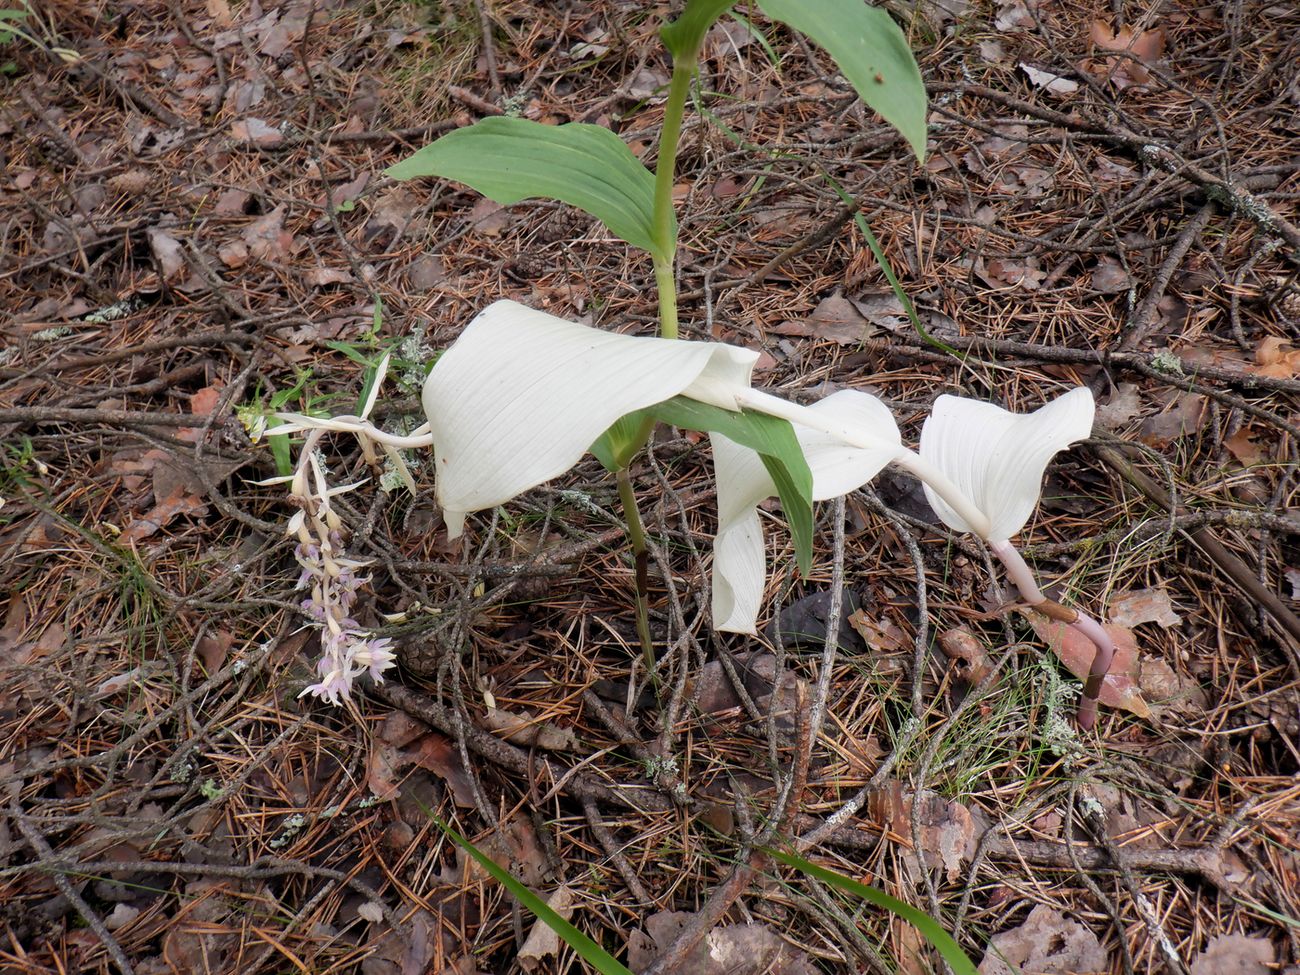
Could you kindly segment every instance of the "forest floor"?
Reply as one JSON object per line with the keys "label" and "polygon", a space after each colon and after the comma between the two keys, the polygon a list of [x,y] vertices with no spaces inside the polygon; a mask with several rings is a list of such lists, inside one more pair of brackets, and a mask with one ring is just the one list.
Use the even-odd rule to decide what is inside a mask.
{"label": "forest floor", "polygon": [[[368,483],[341,501],[353,555],[373,560],[357,617],[397,640],[401,667],[344,708],[301,697],[320,645],[301,604],[285,486],[258,486],[286,459],[279,441],[253,437],[277,409],[353,412],[367,371],[388,350],[396,363],[374,418],[394,431],[417,424],[423,372],[478,310],[501,296],[605,328],[647,335],[656,321],[652,267],[586,217],[551,203],[501,207],[446,181],[392,182],[382,171],[441,133],[493,113],[607,125],[652,163],[669,67],[657,39],[667,3],[347,0],[47,0],[0,54],[0,781],[0,972],[572,973],[584,966],[448,839],[434,819],[450,823],[638,973],[941,972],[914,929],[747,848],[791,768],[804,768],[785,824],[813,861],[874,885],[938,918],[985,972],[1300,972],[1300,563],[1294,507],[1300,439],[1300,6],[1275,0],[1150,5],[896,0],[932,98],[926,162],[859,102],[822,53],[745,2],[710,34],[684,132],[678,182],[683,332],[761,351],[755,383],[796,399],[863,387],[887,400],[911,443],[934,397],[948,390],[1029,411],[1072,385],[1091,385],[1100,403],[1094,436],[1051,466],[1041,509],[1020,540],[1059,597],[1105,618],[1129,647],[1096,731],[1080,734],[1068,723],[1079,683],[1005,596],[982,548],[938,525],[914,482],[893,475],[818,511],[817,568],[800,581],[776,504],[765,513],[773,570],[764,625],[781,610],[783,640],[714,634],[706,587],[715,509],[707,442],[664,430],[633,471],[655,547],[650,620],[661,646],[658,689],[647,685],[633,629],[633,580],[612,479],[592,460],[447,539],[425,457],[414,457],[417,495]],[[914,331],[855,224],[864,216],[937,344]],[[369,474],[352,440],[334,436],[323,455],[338,483]],[[829,665],[822,734],[809,745],[803,715]],[[849,618],[827,642],[829,594],[842,583]]]}

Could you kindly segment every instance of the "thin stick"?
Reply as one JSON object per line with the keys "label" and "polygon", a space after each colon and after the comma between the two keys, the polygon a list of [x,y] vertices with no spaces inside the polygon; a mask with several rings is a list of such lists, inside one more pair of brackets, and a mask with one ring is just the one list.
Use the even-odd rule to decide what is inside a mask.
{"label": "thin stick", "polygon": [[648,547],[628,469],[624,466],[616,474],[619,495],[623,507],[629,541],[633,552],[635,564],[635,584],[636,626],[648,675],[653,681],[656,659],[648,622]]}

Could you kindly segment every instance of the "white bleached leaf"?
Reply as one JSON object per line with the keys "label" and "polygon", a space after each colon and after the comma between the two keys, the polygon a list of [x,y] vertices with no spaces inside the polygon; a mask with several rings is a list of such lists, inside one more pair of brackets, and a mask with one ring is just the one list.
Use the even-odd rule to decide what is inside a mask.
{"label": "white bleached leaf", "polygon": [[425,383],[422,396],[435,447],[436,491],[450,535],[458,535],[466,513],[496,506],[569,470],[615,419],[681,394],[727,409],[736,409],[736,391],[747,389],[757,353],[721,344],[632,337],[572,323],[509,301],[498,301],[481,312],[439,359]]}
{"label": "white bleached leaf", "polygon": [[[1030,414],[1014,414],[988,403],[949,395],[940,396],[922,429],[920,457],[942,471],[989,520],[988,541],[1007,541],[1023,527],[1037,504],[1046,467],[1055,454],[1091,434],[1095,403],[1089,389],[1079,386]],[[945,524],[957,531],[970,532],[973,528],[926,484],[926,498]]]}
{"label": "white bleached leaf", "polygon": [[[761,523],[755,506],[777,491],[758,454],[716,433],[711,436],[716,471],[719,526],[714,548],[712,610],[717,630],[755,634],[757,616],[766,582],[766,563]],[[869,481],[902,451],[899,434],[893,415],[878,399],[860,391],[844,389],[809,407],[810,411],[852,433],[855,438],[880,444],[873,447],[850,447],[840,438],[795,422],[793,427],[813,475],[813,500],[826,500],[849,492]]]}

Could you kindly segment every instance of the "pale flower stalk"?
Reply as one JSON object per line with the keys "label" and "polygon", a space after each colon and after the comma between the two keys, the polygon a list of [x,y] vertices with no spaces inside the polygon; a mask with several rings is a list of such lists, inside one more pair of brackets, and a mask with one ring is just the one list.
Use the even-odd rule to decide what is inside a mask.
{"label": "pale flower stalk", "polygon": [[287,525],[287,533],[298,538],[294,557],[302,568],[297,587],[307,593],[300,606],[320,632],[322,654],[316,665],[318,680],[304,688],[299,697],[311,695],[338,706],[349,698],[354,680],[367,672],[374,681],[383,682],[385,672],[396,663],[390,638],[375,637],[354,619],[351,613],[360,588],[371,579],[358,573],[370,562],[346,557],[343,541],[344,526],[330,500],[361,485],[365,480],[331,488],[317,447],[326,432],[339,429],[354,434],[360,442],[364,458],[374,468],[379,462],[372,444],[377,443],[385,450],[405,482],[415,486],[399,453],[393,441],[415,440],[428,443],[418,436],[398,439],[378,430],[366,419],[373,408],[388,365],[386,356],[377,370],[368,399],[357,416],[317,418],[299,414],[282,414],[285,424],[275,428],[276,435],[308,431],[293,475],[260,483],[290,483],[289,496],[299,507]]}

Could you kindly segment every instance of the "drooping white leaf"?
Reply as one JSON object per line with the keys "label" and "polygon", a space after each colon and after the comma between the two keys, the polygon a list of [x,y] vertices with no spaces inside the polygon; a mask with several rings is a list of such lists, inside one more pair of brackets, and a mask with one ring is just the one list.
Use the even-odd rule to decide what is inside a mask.
{"label": "drooping white leaf", "polygon": [[[766,561],[760,520],[755,506],[777,491],[757,453],[715,433],[711,437],[717,481],[719,527],[714,548],[712,611],[717,630],[755,634],[758,612],[766,582]],[[819,417],[857,435],[856,439],[880,444],[867,448],[848,446],[841,438],[791,420],[813,476],[813,500],[824,500],[842,495],[869,481],[902,450],[895,420],[885,405],[867,393],[843,389],[808,408]]]}
{"label": "drooping white leaf", "polygon": [[[1089,388],[1079,386],[1030,414],[1015,414],[988,403],[950,395],[940,396],[922,429],[920,457],[942,471],[989,519],[988,541],[1007,541],[1023,527],[1037,505],[1045,469],[1055,454],[1091,434],[1095,403]],[[956,531],[970,532],[974,529],[926,484],[926,498],[942,520]]]}
{"label": "drooping white leaf", "polygon": [[727,409],[736,409],[736,390],[748,388],[756,353],[721,344],[632,337],[579,325],[509,301],[498,301],[481,312],[439,359],[425,383],[422,396],[435,447],[436,490],[450,534],[459,534],[465,513],[493,507],[567,471],[614,421],[626,414],[681,394]]}

